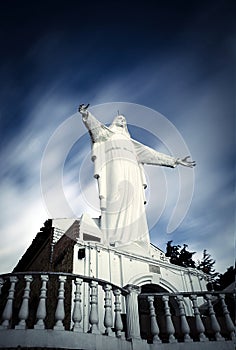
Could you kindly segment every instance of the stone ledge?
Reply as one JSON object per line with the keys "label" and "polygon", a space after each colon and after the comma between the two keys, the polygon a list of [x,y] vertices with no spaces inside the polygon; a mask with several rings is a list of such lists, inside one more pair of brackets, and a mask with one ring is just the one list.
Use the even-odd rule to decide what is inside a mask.
{"label": "stone ledge", "polygon": [[234,341],[226,341],[222,342],[212,341],[205,343],[200,342],[186,343],[179,343],[171,344],[167,343],[163,344],[147,344],[147,342],[143,340],[133,340],[129,341],[108,336],[84,333],[78,333],[70,331],[50,330],[38,330],[34,329],[22,330],[8,330],[0,330],[0,349],[8,349],[25,348],[29,349],[36,348],[49,348],[59,349],[94,350],[152,350],[156,349],[161,350],[199,350],[200,347],[203,350],[234,350],[235,346]]}

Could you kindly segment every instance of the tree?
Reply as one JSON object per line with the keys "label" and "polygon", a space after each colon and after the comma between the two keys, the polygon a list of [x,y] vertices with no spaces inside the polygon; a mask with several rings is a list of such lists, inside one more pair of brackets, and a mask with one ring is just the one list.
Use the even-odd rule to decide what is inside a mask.
{"label": "tree", "polygon": [[195,263],[192,258],[192,256],[197,252],[190,252],[185,249],[189,246],[186,244],[183,245],[185,246],[181,249],[179,257],[180,262],[181,266],[188,267],[196,267],[195,264]]}
{"label": "tree", "polygon": [[236,271],[235,267],[231,266],[230,266],[224,274],[219,274],[216,279],[214,283],[214,290],[220,291],[224,289],[230,285],[235,282],[235,275]]}
{"label": "tree", "polygon": [[170,262],[176,265],[187,267],[191,267],[196,268],[201,271],[208,275],[208,279],[209,283],[207,285],[208,290],[220,291],[228,287],[231,283],[235,282],[235,278],[236,268],[231,265],[224,274],[220,274],[214,270],[215,261],[207,251],[205,248],[203,251],[203,256],[201,260],[197,263],[191,257],[197,252],[190,252],[186,249],[188,246],[187,244],[183,244],[183,248],[179,245],[172,245],[173,241],[171,240],[167,242],[166,251],[165,255],[170,258]]}
{"label": "tree", "polygon": [[170,257],[170,262],[177,265],[185,267],[195,267],[195,263],[192,259],[193,254],[195,254],[195,252],[190,252],[185,249],[189,246],[186,244],[184,244],[182,249],[180,251],[181,246],[180,245],[176,245],[172,246],[172,242],[174,242],[172,240],[167,242],[166,252],[165,256]]}
{"label": "tree", "polygon": [[203,256],[201,261],[198,261],[197,269],[198,269],[202,271],[207,274],[208,274],[209,278],[209,282],[207,285],[208,290],[213,290],[214,288],[215,280],[219,273],[215,271],[215,270],[213,267],[215,263],[215,260],[212,259],[210,254],[208,253],[206,249],[204,249],[203,252]]}

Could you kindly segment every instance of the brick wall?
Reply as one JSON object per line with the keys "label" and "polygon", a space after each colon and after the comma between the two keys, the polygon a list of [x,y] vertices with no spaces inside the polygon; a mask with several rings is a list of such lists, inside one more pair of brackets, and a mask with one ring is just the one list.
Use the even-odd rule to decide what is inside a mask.
{"label": "brick wall", "polygon": [[[13,271],[16,272],[25,272],[29,271],[34,272],[59,272],[72,273],[73,263],[73,258],[74,246],[76,242],[76,237],[78,237],[79,225],[78,221],[74,222],[65,235],[63,235],[53,246],[53,233],[52,220],[47,220],[44,225],[37,234],[33,241],[17,264]],[[54,277],[50,277],[47,287],[47,319],[45,320],[48,328],[53,328],[55,321],[55,313],[57,302],[59,282],[58,281],[58,275]],[[31,282],[30,301],[30,313],[29,318],[27,321],[27,327],[32,328],[36,321],[36,313],[38,305],[41,285],[40,275]],[[22,297],[25,286],[25,282],[22,278],[17,284],[17,288],[14,303],[14,316],[12,322],[12,328],[18,323],[18,315],[22,301]],[[65,329],[70,329],[70,323],[72,283],[68,280],[65,286],[65,308],[67,317],[64,321]],[[7,284],[3,291],[6,290],[6,295],[4,295],[0,304],[0,311],[2,311],[6,301],[9,284]]]}

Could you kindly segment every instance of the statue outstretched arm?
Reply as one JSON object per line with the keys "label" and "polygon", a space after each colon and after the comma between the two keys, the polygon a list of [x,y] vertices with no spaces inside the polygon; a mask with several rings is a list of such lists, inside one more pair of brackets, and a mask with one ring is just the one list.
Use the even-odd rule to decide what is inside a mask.
{"label": "statue outstretched arm", "polygon": [[192,167],[196,165],[195,161],[190,161],[188,160],[189,156],[186,157],[182,159],[173,157],[157,151],[153,149],[134,140],[132,140],[134,145],[137,156],[138,162],[145,164],[156,165],[157,165],[175,168],[178,165],[180,165],[188,167]]}
{"label": "statue outstretched arm", "polygon": [[179,165],[185,166],[187,167],[191,167],[191,168],[195,166],[196,166],[196,162],[194,161],[189,160],[187,159],[191,157],[190,156],[186,156],[186,157],[182,159],[178,158],[176,160],[176,164]]}
{"label": "statue outstretched arm", "polygon": [[79,113],[82,115],[82,119],[85,125],[89,131],[91,138],[91,139],[93,143],[97,142],[104,141],[108,138],[111,133],[111,131],[103,124],[94,117],[88,110],[89,104],[85,105],[81,104],[78,109]]}
{"label": "statue outstretched arm", "polygon": [[78,111],[82,114],[83,118],[86,118],[88,116],[88,112],[87,110],[90,104],[84,105],[85,104],[80,104],[78,108]]}

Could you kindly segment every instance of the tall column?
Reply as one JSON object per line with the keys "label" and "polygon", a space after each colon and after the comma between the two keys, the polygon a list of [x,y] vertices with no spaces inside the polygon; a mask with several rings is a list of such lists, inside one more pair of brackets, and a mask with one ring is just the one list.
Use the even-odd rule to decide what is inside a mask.
{"label": "tall column", "polygon": [[130,293],[126,295],[126,305],[127,325],[127,339],[141,339],[140,334],[139,314],[138,309],[138,295],[139,295],[141,291],[140,287],[139,287],[132,285],[128,285],[124,288]]}

